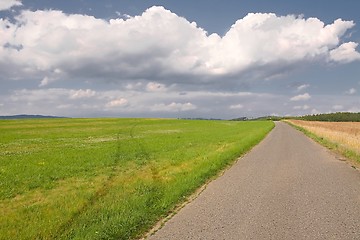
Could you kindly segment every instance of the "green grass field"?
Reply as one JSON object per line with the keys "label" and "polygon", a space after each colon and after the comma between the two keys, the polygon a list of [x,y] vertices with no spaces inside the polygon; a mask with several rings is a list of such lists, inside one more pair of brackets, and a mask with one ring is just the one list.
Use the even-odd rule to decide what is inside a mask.
{"label": "green grass field", "polygon": [[0,120],[0,239],[130,239],[138,237],[160,219],[165,216],[199,187],[260,141],[275,125],[271,122],[192,121],[188,120],[138,119],[41,119],[36,120]]}

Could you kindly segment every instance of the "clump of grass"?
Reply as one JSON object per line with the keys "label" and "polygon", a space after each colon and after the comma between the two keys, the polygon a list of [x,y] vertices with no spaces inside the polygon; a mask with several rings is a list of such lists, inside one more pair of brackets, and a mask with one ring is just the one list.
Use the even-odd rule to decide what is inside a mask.
{"label": "clump of grass", "polygon": [[0,130],[2,134],[0,144],[4,150],[0,157],[0,239],[93,239],[131,239],[139,236],[161,218],[165,216],[210,178],[230,164],[239,156],[247,151],[261,140],[274,126],[272,122],[189,121],[181,120],[138,119],[53,119],[49,120],[30,120],[0,121]]}

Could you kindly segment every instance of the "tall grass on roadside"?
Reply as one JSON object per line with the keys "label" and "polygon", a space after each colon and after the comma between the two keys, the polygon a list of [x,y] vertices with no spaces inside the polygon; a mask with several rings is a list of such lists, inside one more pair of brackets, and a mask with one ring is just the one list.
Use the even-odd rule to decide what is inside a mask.
{"label": "tall grass on roadside", "polygon": [[156,221],[165,216],[199,187],[260,141],[275,125],[271,122],[188,121],[181,120],[138,119],[52,119],[48,120],[22,120],[0,121],[1,145],[0,161],[0,239],[131,239],[139,236],[150,228]]}
{"label": "tall grass on roadside", "polygon": [[324,145],[332,149],[347,157],[360,163],[360,122],[325,122],[313,121],[291,120],[286,121],[290,123],[303,129],[304,132],[308,135]]}

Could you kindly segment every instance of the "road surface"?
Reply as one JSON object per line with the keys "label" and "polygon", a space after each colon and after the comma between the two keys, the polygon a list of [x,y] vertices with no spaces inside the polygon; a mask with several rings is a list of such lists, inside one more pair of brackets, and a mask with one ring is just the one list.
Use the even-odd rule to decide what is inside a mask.
{"label": "road surface", "polygon": [[360,239],[360,172],[349,165],[340,161],[327,150],[311,140],[301,133],[284,123],[278,121],[275,128],[263,141],[216,180],[211,182],[203,192],[197,198],[182,209],[149,239],[162,239],[166,240],[177,239],[277,239]]}

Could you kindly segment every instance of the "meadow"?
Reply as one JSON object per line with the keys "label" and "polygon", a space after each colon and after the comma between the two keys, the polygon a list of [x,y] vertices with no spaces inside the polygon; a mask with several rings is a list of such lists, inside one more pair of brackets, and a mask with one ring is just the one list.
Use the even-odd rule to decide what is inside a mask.
{"label": "meadow", "polygon": [[0,120],[0,239],[131,239],[138,238],[159,220],[166,216],[200,187],[261,141],[274,126],[271,121],[243,122],[179,120],[171,119],[35,119],[31,120]]}
{"label": "meadow", "polygon": [[331,149],[332,149],[354,161],[358,164],[360,163],[360,122],[328,122],[314,121],[292,120],[286,120],[294,125],[302,128],[309,136]]}

